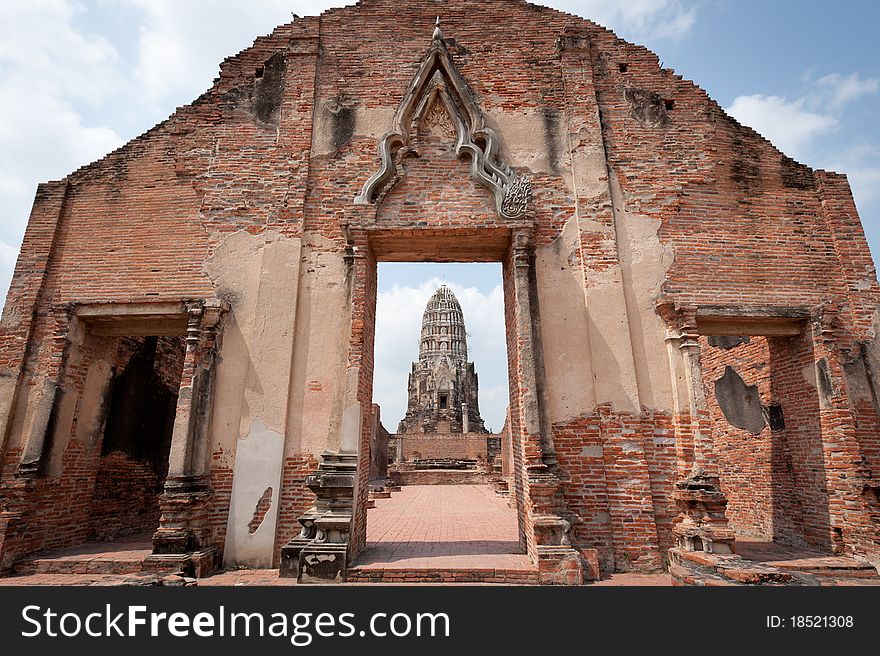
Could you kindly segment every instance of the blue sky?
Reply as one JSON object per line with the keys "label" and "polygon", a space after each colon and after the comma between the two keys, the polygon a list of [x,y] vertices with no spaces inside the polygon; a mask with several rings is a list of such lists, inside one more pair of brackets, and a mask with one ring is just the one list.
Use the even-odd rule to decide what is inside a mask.
{"label": "blue sky", "polygon": [[481,414],[489,430],[498,431],[503,427],[508,401],[507,361],[503,298],[500,263],[438,264],[380,263],[377,305],[374,386],[374,401],[380,405],[383,426],[393,432],[406,411],[408,376],[412,362],[417,359],[422,315],[427,301],[440,284],[445,284],[452,289],[462,306],[468,339],[468,359],[474,362],[479,382],[479,399]]}
{"label": "blue sky", "polygon": [[[295,13],[305,15],[350,3],[287,0],[0,0],[0,296],[6,292],[37,182],[59,178],[133,138],[195,98],[211,85],[222,59],[241,50]],[[573,0],[549,0],[543,4],[588,17],[657,52],[665,65],[696,82],[738,119],[760,131],[787,154],[808,165],[848,173],[874,254],[880,253],[880,43],[880,3],[872,0]],[[478,267],[452,269],[392,267],[380,274],[380,303],[407,298],[411,314],[420,318],[423,305],[416,297],[442,274],[478,308],[489,309],[498,297],[497,273]],[[482,403],[485,417],[494,428],[499,428],[505,402],[499,393]],[[390,389],[405,371],[377,372],[376,389]],[[395,428],[398,402],[390,391],[385,418],[386,427]],[[484,390],[499,388],[488,372],[480,372]],[[499,339],[488,334],[471,338],[492,345]],[[445,1],[435,3],[441,17]]]}

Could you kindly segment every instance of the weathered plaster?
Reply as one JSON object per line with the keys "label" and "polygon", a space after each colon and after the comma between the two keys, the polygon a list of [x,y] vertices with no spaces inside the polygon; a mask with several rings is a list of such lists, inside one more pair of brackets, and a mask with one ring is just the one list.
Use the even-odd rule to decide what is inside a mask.
{"label": "weathered plaster", "polygon": [[546,390],[548,418],[551,423],[565,421],[595,407],[595,384],[589,337],[589,320],[586,305],[578,300],[583,299],[581,270],[578,260],[578,237],[576,221],[569,220],[559,238],[550,245],[536,249],[536,271],[542,318],[541,324],[545,367],[547,371]]}
{"label": "weathered plaster", "polygon": [[[271,567],[278,505],[276,492],[280,489],[292,362],[300,270],[301,241],[268,231],[260,235],[238,232],[226,238],[204,268],[217,286],[219,296],[230,302],[232,310],[225,326],[215,391],[211,451],[236,451],[230,517],[227,527],[227,547],[224,559],[229,564]],[[256,532],[251,534],[249,524],[253,518],[255,505],[270,486],[274,491],[271,504]],[[230,444],[232,435],[240,439]]]}
{"label": "weathered plaster", "polygon": [[342,394],[345,386],[350,326],[350,312],[346,282],[345,264],[333,241],[318,236],[307,236],[304,241],[302,255],[302,274],[298,299],[296,336],[288,413],[288,435],[285,458],[302,453],[319,454],[326,450],[337,450],[341,427],[342,407]]}
{"label": "weathered plaster", "polygon": [[43,376],[33,388],[28,398],[29,412],[25,424],[22,463],[36,463],[42,455],[47,430],[58,390],[57,382]]}
{"label": "weathered plaster", "polygon": [[230,303],[231,309],[224,320],[222,346],[215,381],[212,418],[210,433],[213,451],[219,449],[228,453],[234,453],[244,411],[244,396],[242,392],[250,366],[250,340],[249,329],[256,311],[258,283],[262,264],[262,245],[265,237],[241,231],[228,236],[218,247],[210,259],[205,262],[204,269],[213,282],[217,290],[217,295]]}
{"label": "weathered plaster", "polygon": [[536,173],[557,173],[559,169],[559,154],[564,152],[562,139],[561,118],[555,114],[543,114],[537,111],[507,112],[495,109],[486,113],[487,124],[498,133],[500,143],[499,158],[515,168],[524,168]]}
{"label": "weathered plaster", "polygon": [[[272,564],[278,509],[278,502],[282,470],[283,438],[282,434],[269,428],[258,418],[253,420],[247,433],[238,440],[235,455],[234,475],[224,554],[224,565],[231,566],[246,564],[253,567],[270,568]],[[257,505],[268,488],[272,489],[270,507],[254,532],[251,526]]]}
{"label": "weathered plaster", "polygon": [[568,138],[571,155],[571,179],[572,189],[582,198],[600,198],[608,194],[606,155],[603,143],[600,138],[593,134],[586,128],[582,128],[576,133],[569,133]]}
{"label": "weathered plaster", "polygon": [[[621,203],[615,203],[615,220],[618,253],[621,265],[632,349],[636,368],[636,378],[641,405],[648,409],[667,412],[672,410],[674,391],[671,383],[668,354],[664,341],[666,337],[666,325],[654,308],[674,259],[673,248],[659,240],[660,220],[627,212],[621,193]],[[617,196],[620,189],[615,175],[610,182]]]}
{"label": "weathered plaster", "polygon": [[346,112],[351,112],[347,119],[353,122],[351,138],[378,140],[390,129],[395,111],[395,107],[364,107],[360,105],[348,108],[338,99],[333,99],[320,101],[316,109],[316,118],[313,136],[313,152],[315,156],[333,156],[340,146],[340,136],[342,118]]}
{"label": "weathered plaster", "polygon": [[872,395],[876,395],[880,398],[880,310],[877,310],[874,315],[873,325],[871,333],[870,340],[865,343],[864,350],[864,362],[866,378],[870,386],[869,393],[873,390]]}
{"label": "weathered plaster", "polygon": [[7,438],[8,426],[11,416],[12,407],[15,401],[15,396],[18,380],[17,371],[15,375],[9,374],[0,375],[0,455],[2,455],[2,449],[8,447],[5,443]]}
{"label": "weathered plaster", "polygon": [[[637,414],[641,411],[632,345],[629,330],[621,267],[618,263],[598,271],[590,269],[589,254],[584,254],[584,295],[589,318],[589,334],[593,370],[602,374],[594,377],[597,403],[610,403],[615,410]],[[579,222],[580,230],[588,241],[596,238],[590,233],[599,233],[603,239],[614,242],[613,230],[592,220],[581,218]]]}

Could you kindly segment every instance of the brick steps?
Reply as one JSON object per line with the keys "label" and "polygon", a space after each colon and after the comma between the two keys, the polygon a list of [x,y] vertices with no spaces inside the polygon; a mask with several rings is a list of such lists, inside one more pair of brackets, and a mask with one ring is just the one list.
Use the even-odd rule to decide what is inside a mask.
{"label": "brick steps", "polygon": [[675,548],[670,550],[670,574],[675,585],[804,585],[808,586],[825,585],[880,585],[880,577],[875,569],[868,564],[845,557],[807,558],[797,560],[762,562],[746,559],[739,555],[722,555],[699,552],[688,552]]}
{"label": "brick steps", "polygon": [[87,560],[80,557],[63,558],[52,557],[48,558],[36,558],[24,560],[14,565],[13,570],[15,574],[25,575],[42,574],[88,574],[92,575],[101,574],[135,574],[144,571],[143,560],[132,561],[128,560],[95,558]]}
{"label": "brick steps", "polygon": [[539,585],[539,574],[538,570],[488,569],[394,569],[360,568],[355,567],[348,570],[346,576],[347,581],[351,583],[425,583],[456,584],[467,583],[525,585]]}
{"label": "brick steps", "polygon": [[105,575],[134,574],[145,571],[145,563],[152,552],[151,535],[142,535],[104,542],[87,543],[46,552],[22,559],[13,566],[13,573],[18,574],[74,574]]}

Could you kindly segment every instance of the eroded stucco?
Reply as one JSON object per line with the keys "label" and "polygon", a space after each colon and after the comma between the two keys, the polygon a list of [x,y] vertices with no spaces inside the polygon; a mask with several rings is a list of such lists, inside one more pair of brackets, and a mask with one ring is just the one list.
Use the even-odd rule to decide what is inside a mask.
{"label": "eroded stucco", "polygon": [[291,379],[286,457],[301,453],[319,454],[326,450],[338,448],[342,416],[342,395],[345,386],[350,330],[350,313],[344,260],[332,241],[318,236],[308,236],[303,246],[302,257],[302,277],[297,309],[298,325],[295,337],[295,354]]}
{"label": "eroded stucco", "polygon": [[563,421],[596,407],[594,371],[589,339],[589,318],[586,305],[579,300],[583,298],[581,268],[578,261],[578,234],[576,221],[570,220],[566,224],[560,237],[549,246],[538,248],[536,254],[536,272],[540,297],[540,307],[543,317],[541,323],[546,373],[547,407],[549,421],[554,422]]}
{"label": "eroded stucco", "polygon": [[[238,440],[235,453],[235,464],[232,493],[227,525],[227,535],[224,552],[224,564],[228,566],[245,565],[268,568],[272,566],[282,469],[283,435],[265,425],[260,418],[253,420],[247,432]],[[269,510],[259,514],[258,504],[269,496]]]}
{"label": "eroded stucco", "polygon": [[[297,327],[296,313],[300,276],[301,240],[269,231],[255,235],[242,231],[225,238],[205,266],[205,271],[216,285],[219,296],[230,303],[231,310],[226,320],[217,374],[211,432],[214,452],[236,453],[224,562],[230,565],[271,566],[285,443],[288,432],[287,420],[294,344]],[[259,526],[254,532],[255,505],[262,497],[269,500],[268,508],[261,511]]]}

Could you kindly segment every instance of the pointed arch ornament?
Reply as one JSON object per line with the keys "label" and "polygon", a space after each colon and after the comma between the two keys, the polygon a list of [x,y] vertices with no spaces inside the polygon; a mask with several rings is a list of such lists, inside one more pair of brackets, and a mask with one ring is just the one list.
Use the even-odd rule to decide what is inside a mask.
{"label": "pointed arch ornament", "polygon": [[498,214],[505,219],[519,219],[526,214],[532,195],[531,181],[527,177],[517,175],[512,168],[498,159],[499,139],[494,130],[488,126],[465,81],[457,69],[440,30],[438,18],[431,45],[394,116],[391,129],[379,141],[380,168],[367,180],[354,202],[359,205],[373,204],[400,179],[397,160],[402,151],[411,147],[411,138],[423,116],[432,110],[435,103],[442,103],[452,121],[456,134],[455,151],[458,157],[470,156],[470,174],[475,181],[493,193]]}

